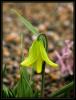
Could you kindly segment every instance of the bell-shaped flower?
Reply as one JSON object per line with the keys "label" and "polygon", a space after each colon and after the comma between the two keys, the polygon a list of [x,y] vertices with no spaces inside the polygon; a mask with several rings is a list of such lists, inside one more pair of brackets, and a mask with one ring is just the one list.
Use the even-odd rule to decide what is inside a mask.
{"label": "bell-shaped flower", "polygon": [[34,66],[34,67],[37,72],[37,73],[41,73],[42,69],[42,67],[43,61],[44,61],[52,67],[56,68],[57,66],[58,68],[58,64],[56,64],[49,59],[46,51],[42,42],[43,41],[37,40],[33,42],[32,45],[29,50],[29,53],[28,57],[25,58],[24,61],[21,62],[21,66],[29,67],[30,66]]}

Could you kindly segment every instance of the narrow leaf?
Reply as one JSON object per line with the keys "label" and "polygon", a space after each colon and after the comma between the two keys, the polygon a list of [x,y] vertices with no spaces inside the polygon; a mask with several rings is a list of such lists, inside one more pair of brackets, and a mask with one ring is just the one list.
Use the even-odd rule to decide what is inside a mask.
{"label": "narrow leaf", "polygon": [[66,92],[64,91],[67,91],[73,88],[74,82],[72,82],[68,84],[63,87],[50,95],[50,97],[56,97],[61,94],[64,93]]}
{"label": "narrow leaf", "polygon": [[16,97],[32,97],[33,95],[33,91],[30,84],[29,76],[26,69],[23,67],[21,67],[20,72],[21,76],[20,79],[16,85],[14,89],[14,94],[15,92]]}
{"label": "narrow leaf", "polygon": [[11,9],[12,12],[16,13],[21,21],[25,26],[26,27],[33,33],[31,34],[35,34],[39,32],[32,26],[32,24],[28,21],[22,16],[14,9]]}

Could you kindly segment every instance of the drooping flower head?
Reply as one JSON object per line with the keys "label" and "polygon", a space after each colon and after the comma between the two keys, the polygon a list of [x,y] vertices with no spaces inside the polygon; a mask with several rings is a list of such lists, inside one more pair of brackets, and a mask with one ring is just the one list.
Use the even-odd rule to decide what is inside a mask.
{"label": "drooping flower head", "polygon": [[34,67],[37,72],[37,73],[41,73],[42,69],[42,67],[43,61],[44,61],[52,67],[56,68],[57,66],[58,68],[58,64],[56,64],[50,60],[49,59],[47,55],[47,53],[44,47],[43,42],[39,40],[35,40],[32,44],[32,45],[29,50],[29,54],[27,58],[23,59],[25,60],[21,62],[21,66],[29,67],[30,66],[34,66]]}

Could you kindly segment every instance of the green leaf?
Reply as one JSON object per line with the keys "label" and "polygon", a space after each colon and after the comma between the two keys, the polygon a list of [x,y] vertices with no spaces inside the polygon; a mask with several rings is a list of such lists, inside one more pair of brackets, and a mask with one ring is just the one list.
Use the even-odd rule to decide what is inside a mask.
{"label": "green leaf", "polygon": [[11,89],[10,89],[5,85],[3,85],[2,94],[2,98],[7,98],[14,97],[14,95]]}
{"label": "green leaf", "polygon": [[22,16],[14,9],[11,9],[12,12],[16,13],[21,21],[25,26],[26,27],[33,33],[31,34],[37,34],[39,32],[32,26],[33,25]]}
{"label": "green leaf", "polygon": [[33,95],[33,91],[31,87],[29,76],[27,72],[26,68],[22,67],[20,71],[21,77],[17,84],[16,85],[14,89],[14,94],[15,92],[16,97],[32,97]]}
{"label": "green leaf", "polygon": [[69,90],[73,88],[74,82],[72,80],[72,82],[66,85],[60,89],[50,95],[50,97],[56,97],[61,94],[62,94]]}
{"label": "green leaf", "polygon": [[20,33],[20,38],[21,42],[20,40],[21,44],[21,49],[20,47],[21,51],[21,55],[22,53],[21,58],[21,62],[24,58],[24,51],[23,53],[24,47],[24,33]]}

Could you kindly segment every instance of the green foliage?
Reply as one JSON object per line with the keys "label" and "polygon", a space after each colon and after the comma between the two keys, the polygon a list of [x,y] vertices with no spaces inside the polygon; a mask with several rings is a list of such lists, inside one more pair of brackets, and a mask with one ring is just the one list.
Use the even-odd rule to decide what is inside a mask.
{"label": "green foliage", "polygon": [[2,98],[10,98],[14,97],[14,95],[11,89],[10,89],[5,85],[3,85],[2,94]]}
{"label": "green foliage", "polygon": [[26,28],[27,26],[27,30],[28,29],[33,33],[31,34],[35,34],[39,32],[35,29],[37,28],[34,28],[30,22],[28,21],[22,16],[14,9],[11,9],[12,12],[16,13],[21,21],[25,26]]}
{"label": "green foliage", "polygon": [[33,91],[31,87],[31,84],[29,76],[27,72],[26,68],[22,67],[20,70],[20,75],[21,75],[20,79],[16,85],[14,89],[15,96],[18,97],[32,97],[33,95]]}

